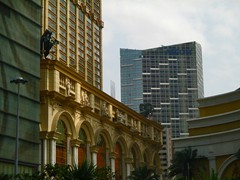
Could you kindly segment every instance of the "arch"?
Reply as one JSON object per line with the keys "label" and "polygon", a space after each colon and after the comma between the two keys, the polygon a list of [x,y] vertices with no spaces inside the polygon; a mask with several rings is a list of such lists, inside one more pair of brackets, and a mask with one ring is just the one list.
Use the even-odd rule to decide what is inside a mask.
{"label": "arch", "polygon": [[153,155],[150,151],[148,147],[147,146],[143,152],[143,160],[146,166],[148,167],[152,165],[153,159]]}
{"label": "arch", "polygon": [[121,136],[117,136],[113,141],[114,143],[112,144],[116,144],[118,141],[119,143],[120,144],[124,155],[127,155],[129,152],[126,140]]}
{"label": "arch", "polygon": [[93,146],[95,144],[94,135],[93,129],[91,125],[88,121],[82,121],[77,124],[78,140],[80,140],[80,146],[78,148],[78,162],[79,166],[81,164],[86,160],[90,161],[91,160],[90,147],[91,146]]}
{"label": "arch", "polygon": [[97,148],[97,167],[104,167],[109,166],[109,154],[110,156],[109,152],[112,152],[113,146],[110,134],[109,133],[106,129],[101,128],[97,130],[95,134],[95,144]]}
{"label": "arch", "polygon": [[222,177],[224,172],[230,164],[237,160],[237,158],[234,154],[232,155],[224,161],[219,169],[218,174],[219,174],[218,177],[220,180],[221,178]]}
{"label": "arch", "polygon": [[107,147],[110,151],[111,153],[113,150],[113,145],[110,134],[109,133],[106,129],[102,128],[100,128],[96,131],[95,136],[95,145],[97,145],[100,135],[102,135],[102,138],[103,136],[105,143],[106,141],[106,149]]}
{"label": "arch", "polygon": [[121,179],[126,175],[125,162],[125,156],[127,153],[128,152],[127,148],[127,144],[125,140],[122,136],[117,136],[119,137],[115,138],[114,143],[115,147],[114,148],[114,153],[113,153],[115,156],[115,178],[117,179]]}
{"label": "arch", "polygon": [[76,134],[80,135],[79,134],[80,129],[83,129],[85,131],[87,138],[87,142],[91,143],[90,144],[90,145],[94,145],[95,143],[94,133],[93,129],[91,125],[88,121],[81,121],[83,122],[79,122],[76,126],[76,132],[79,132]]}
{"label": "arch", "polygon": [[133,166],[132,168],[134,169],[138,167],[139,167],[140,162],[142,162],[142,155],[139,145],[135,142],[134,142],[130,145],[129,152],[129,157],[133,159],[133,163],[132,166]]}
{"label": "arch", "polygon": [[87,160],[89,159],[88,156],[88,150],[89,148],[87,140],[87,136],[84,129],[80,128],[79,133],[77,134],[79,134],[78,138],[80,141],[81,142],[78,148],[78,165],[80,165],[85,161],[83,160]]}
{"label": "arch", "polygon": [[129,147],[129,156],[131,156],[131,152],[132,148],[134,148],[139,156],[140,157],[142,157],[142,153],[141,152],[140,147],[136,142],[132,142]]}
{"label": "arch", "polygon": [[152,153],[152,164],[156,169],[160,170],[161,166],[161,160],[159,156],[159,152],[156,152],[156,151]]}
{"label": "arch", "polygon": [[71,134],[72,135],[72,139],[76,139],[77,137],[76,131],[75,128],[73,119],[74,119],[69,112],[65,111],[61,111],[57,113],[54,117],[52,122],[51,131],[56,131],[57,128],[57,124],[60,119],[64,122],[65,126],[66,126],[67,134]]}
{"label": "arch", "polygon": [[59,164],[66,164],[67,162],[67,156],[68,140],[67,136],[68,136],[67,130],[65,122],[64,123],[61,119],[59,120],[58,121],[58,122],[56,130],[59,135],[57,139],[56,140],[56,163]]}

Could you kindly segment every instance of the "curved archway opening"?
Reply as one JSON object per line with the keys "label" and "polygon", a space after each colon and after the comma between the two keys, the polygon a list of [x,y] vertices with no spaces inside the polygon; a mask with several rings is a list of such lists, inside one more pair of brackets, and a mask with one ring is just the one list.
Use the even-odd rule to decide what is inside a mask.
{"label": "curved archway opening", "polygon": [[122,162],[123,164],[123,159],[122,150],[121,146],[119,142],[118,141],[115,145],[114,151],[115,153],[115,178],[117,179],[121,179],[123,171]]}
{"label": "curved archway opening", "polygon": [[104,139],[102,135],[99,135],[98,141],[97,144],[98,148],[97,157],[97,167],[101,168],[106,167],[106,144]]}
{"label": "curved archway opening", "polygon": [[133,147],[132,146],[131,153],[133,161],[132,168],[134,170],[138,168],[139,166],[137,155],[137,152],[135,148]]}
{"label": "curved archway opening", "polygon": [[80,141],[80,145],[78,149],[78,164],[80,165],[82,164],[85,159],[86,161],[87,155],[87,136],[84,130],[81,128],[79,132],[78,138]]}
{"label": "curved archway opening", "polygon": [[67,162],[67,130],[66,126],[62,120],[59,120],[57,125],[57,129],[56,130],[58,134],[59,132],[59,136],[56,142],[56,163],[59,164],[66,164]]}

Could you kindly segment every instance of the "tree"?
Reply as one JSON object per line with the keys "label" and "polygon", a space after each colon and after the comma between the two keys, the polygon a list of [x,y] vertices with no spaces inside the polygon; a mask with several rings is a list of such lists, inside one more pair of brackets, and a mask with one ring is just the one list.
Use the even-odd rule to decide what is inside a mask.
{"label": "tree", "polygon": [[174,156],[173,157],[172,164],[169,168],[170,171],[169,176],[170,177],[178,176],[186,178],[189,180],[192,179],[194,166],[194,162],[197,157],[197,150],[192,150],[192,148],[190,147],[186,148],[184,150],[175,152]]}
{"label": "tree", "polygon": [[133,170],[131,174],[128,178],[128,179],[133,180],[159,180],[159,175],[157,175],[155,170],[147,168],[147,166],[141,166],[143,167],[136,168],[134,172]]}

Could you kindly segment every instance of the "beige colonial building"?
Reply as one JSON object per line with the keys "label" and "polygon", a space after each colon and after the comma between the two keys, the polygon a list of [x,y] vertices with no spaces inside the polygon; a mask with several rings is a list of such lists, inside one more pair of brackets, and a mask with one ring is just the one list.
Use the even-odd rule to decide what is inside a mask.
{"label": "beige colonial building", "polygon": [[[42,166],[48,163],[69,164],[81,164],[84,159],[91,161],[99,167],[106,166],[110,166],[113,172],[117,172],[123,177],[129,175],[131,170],[141,165],[145,165],[156,168],[160,171],[160,161],[158,153],[161,148],[162,140],[162,126],[155,121],[147,119],[142,116],[93,86],[80,79],[77,73],[71,71],[59,61],[46,59],[41,61],[41,113],[40,134],[42,142]],[[70,87],[68,84],[70,81]]]}
{"label": "beige colonial building", "polygon": [[160,161],[158,153],[162,146],[162,126],[154,121],[145,118],[102,91],[102,33],[103,23],[101,19],[101,0],[80,0],[76,1],[64,0],[43,0],[43,26],[42,33],[47,29],[52,32],[54,37],[59,41],[59,44],[54,46],[47,57],[42,56],[41,65],[41,112],[40,117],[41,157],[43,165],[50,163],[80,165],[85,159],[100,167],[109,166],[116,175],[116,179],[125,179],[130,173],[135,168],[141,165],[146,165],[160,171]]}

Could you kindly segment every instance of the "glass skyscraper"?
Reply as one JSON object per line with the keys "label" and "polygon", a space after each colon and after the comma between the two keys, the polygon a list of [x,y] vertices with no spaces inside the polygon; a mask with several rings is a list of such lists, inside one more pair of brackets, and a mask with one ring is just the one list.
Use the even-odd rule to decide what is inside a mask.
{"label": "glass skyscraper", "polygon": [[154,111],[152,115],[153,119],[158,121],[164,126],[172,129],[172,137],[178,137],[187,133],[187,127],[186,120],[198,117],[197,99],[204,97],[202,62],[202,56],[201,45],[195,42],[186,43],[159,47],[145,50],[125,49],[120,49],[121,79],[121,101],[126,105],[139,113],[139,105],[150,103],[154,107]]}
{"label": "glass skyscraper", "polygon": [[[41,13],[42,5],[40,1],[32,0],[34,1],[23,0],[19,1],[13,0],[1,0],[0,3],[0,65],[0,173],[9,174],[13,174],[14,172],[16,159],[18,160],[17,166],[18,164],[19,173],[31,173],[37,169],[38,169],[40,162],[40,146],[39,133],[40,111],[40,92],[40,48],[41,26]],[[22,77],[29,82],[24,85],[19,85],[19,90],[17,84],[9,82],[19,77]],[[19,125],[18,148],[18,153],[15,149],[16,145],[17,130],[16,126],[18,117],[19,117]],[[18,154],[18,159],[15,155]],[[18,94],[19,96],[19,103],[18,100]]]}

